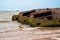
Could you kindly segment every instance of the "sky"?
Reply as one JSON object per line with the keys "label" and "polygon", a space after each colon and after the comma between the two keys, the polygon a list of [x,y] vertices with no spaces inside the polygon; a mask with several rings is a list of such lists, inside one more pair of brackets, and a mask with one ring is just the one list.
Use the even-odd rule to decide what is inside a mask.
{"label": "sky", "polygon": [[0,11],[11,11],[20,10],[21,11],[34,9],[45,8],[60,8],[60,0],[0,0]]}

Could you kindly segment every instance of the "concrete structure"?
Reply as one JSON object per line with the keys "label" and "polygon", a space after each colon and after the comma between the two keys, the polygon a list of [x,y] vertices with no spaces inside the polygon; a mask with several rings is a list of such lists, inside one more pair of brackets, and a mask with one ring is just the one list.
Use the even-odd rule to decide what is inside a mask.
{"label": "concrete structure", "polygon": [[51,9],[48,8],[46,9],[36,9],[28,11],[20,12],[19,14],[21,18],[27,17],[35,19],[35,21],[40,22],[38,21],[44,20],[48,20],[46,21],[55,19],[60,18],[60,8],[49,8]]}

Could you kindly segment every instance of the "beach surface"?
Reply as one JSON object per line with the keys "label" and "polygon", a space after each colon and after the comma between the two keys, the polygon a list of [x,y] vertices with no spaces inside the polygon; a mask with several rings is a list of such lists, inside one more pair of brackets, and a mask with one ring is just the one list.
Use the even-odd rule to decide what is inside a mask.
{"label": "beach surface", "polygon": [[[28,26],[30,25],[23,25],[15,21],[11,21],[11,18],[13,14],[14,16],[14,11],[13,13],[9,12],[9,14],[4,12],[6,14],[0,13],[0,40],[60,40],[60,29],[56,29],[52,30],[51,29],[47,30],[49,29],[43,30],[42,31],[40,27],[40,30],[38,27],[32,28]],[[18,27],[20,26],[24,27],[22,28]]]}

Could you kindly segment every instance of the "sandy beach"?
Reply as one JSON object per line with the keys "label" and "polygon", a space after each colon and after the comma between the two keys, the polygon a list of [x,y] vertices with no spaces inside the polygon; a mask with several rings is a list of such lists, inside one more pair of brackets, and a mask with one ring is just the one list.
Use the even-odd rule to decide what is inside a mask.
{"label": "sandy beach", "polygon": [[29,28],[25,28],[21,29],[22,28],[16,28],[18,29],[10,30],[5,30],[4,32],[0,32],[0,40],[60,40],[60,30],[50,31],[49,29],[48,31],[46,30],[44,31],[36,29],[30,30]]}
{"label": "sandy beach", "polygon": [[[41,29],[38,29],[38,27],[32,28],[27,25],[22,25],[21,24],[15,21],[11,21],[11,18],[10,17],[11,15],[9,17],[7,16],[8,19],[3,19],[7,17],[4,17],[4,16],[6,16],[6,15],[3,16],[2,14],[0,15],[0,20],[9,20],[10,22],[0,22],[0,40],[60,40],[60,29],[56,29],[56,30],[41,30]],[[21,28],[19,26],[22,26],[23,28]],[[1,17],[3,17],[2,19]],[[9,14],[8,15],[9,15]],[[2,15],[2,16],[1,15]],[[24,27],[25,26],[25,27]]]}

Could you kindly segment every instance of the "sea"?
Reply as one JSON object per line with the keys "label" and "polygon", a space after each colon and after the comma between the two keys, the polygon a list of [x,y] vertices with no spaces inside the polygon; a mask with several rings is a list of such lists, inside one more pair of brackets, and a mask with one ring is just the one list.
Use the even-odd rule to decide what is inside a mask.
{"label": "sea", "polygon": [[[0,40],[60,40],[60,29],[52,30],[42,30],[37,27],[31,28],[33,27],[30,27],[27,25],[19,23],[16,21],[12,21],[12,16],[15,15],[16,15],[20,12],[12,11],[0,11]],[[18,27],[20,26],[23,26],[23,28]]]}

